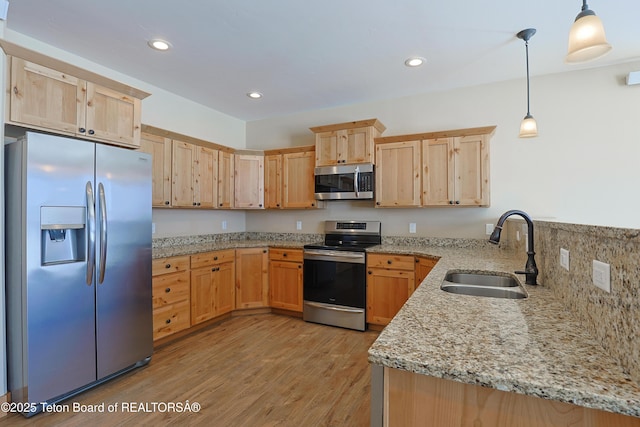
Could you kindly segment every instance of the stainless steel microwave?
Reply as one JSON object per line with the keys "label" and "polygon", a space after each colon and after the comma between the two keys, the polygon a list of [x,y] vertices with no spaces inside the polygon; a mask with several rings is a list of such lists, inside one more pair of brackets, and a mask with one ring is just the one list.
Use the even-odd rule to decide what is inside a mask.
{"label": "stainless steel microwave", "polygon": [[352,165],[343,165],[315,167],[315,198],[318,200],[370,200],[374,198],[374,190],[375,186],[374,177],[374,164],[354,164]]}

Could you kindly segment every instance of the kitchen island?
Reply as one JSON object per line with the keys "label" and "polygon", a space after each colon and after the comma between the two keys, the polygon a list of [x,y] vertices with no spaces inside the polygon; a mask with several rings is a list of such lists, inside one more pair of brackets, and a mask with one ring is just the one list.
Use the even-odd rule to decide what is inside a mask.
{"label": "kitchen island", "polygon": [[439,262],[369,349],[369,360],[372,365],[372,425],[541,425],[640,425],[640,388],[584,329],[546,287],[524,285],[530,298],[514,300],[450,294],[439,289],[447,270],[510,272],[523,269],[524,255],[493,247],[408,247],[382,244],[368,252],[399,253],[439,257]]}

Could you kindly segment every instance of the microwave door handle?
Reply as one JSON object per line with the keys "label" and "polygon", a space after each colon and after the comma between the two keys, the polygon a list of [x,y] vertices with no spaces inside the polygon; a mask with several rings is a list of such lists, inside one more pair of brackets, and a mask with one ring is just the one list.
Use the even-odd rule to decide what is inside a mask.
{"label": "microwave door handle", "polygon": [[354,190],[356,199],[358,196],[359,198],[359,187],[358,183],[359,179],[359,175],[360,171],[358,166],[355,167],[354,176]]}

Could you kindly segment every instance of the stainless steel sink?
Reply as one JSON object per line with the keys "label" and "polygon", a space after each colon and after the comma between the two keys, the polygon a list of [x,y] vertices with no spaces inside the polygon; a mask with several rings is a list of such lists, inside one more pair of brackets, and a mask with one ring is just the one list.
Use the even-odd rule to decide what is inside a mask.
{"label": "stainless steel sink", "polygon": [[442,290],[450,293],[499,298],[516,299],[521,299],[529,297],[526,291],[520,284],[517,279],[509,275],[490,272],[474,272],[448,271],[441,285]]}

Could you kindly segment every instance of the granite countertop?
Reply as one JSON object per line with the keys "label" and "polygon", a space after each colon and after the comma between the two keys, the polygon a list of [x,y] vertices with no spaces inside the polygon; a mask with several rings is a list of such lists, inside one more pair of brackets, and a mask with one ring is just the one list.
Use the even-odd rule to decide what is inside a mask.
{"label": "granite countertop", "polygon": [[640,417],[640,386],[632,380],[598,342],[587,333],[547,287],[524,285],[529,294],[528,299],[514,300],[458,295],[440,291],[439,286],[448,269],[470,270],[485,270],[510,273],[523,268],[527,257],[494,247],[459,248],[380,245],[373,248],[369,252],[399,253],[440,257],[439,262],[369,349],[369,359],[371,363],[421,374],[584,406],[607,411]]}
{"label": "granite countertop", "polygon": [[285,240],[281,241],[243,240],[228,240],[230,241],[212,242],[207,242],[180,244],[174,246],[170,246],[157,248],[153,248],[152,254],[152,258],[155,259],[185,255],[189,255],[206,252],[229,249],[264,247],[272,247],[296,249],[302,249],[307,242],[293,241]]}

